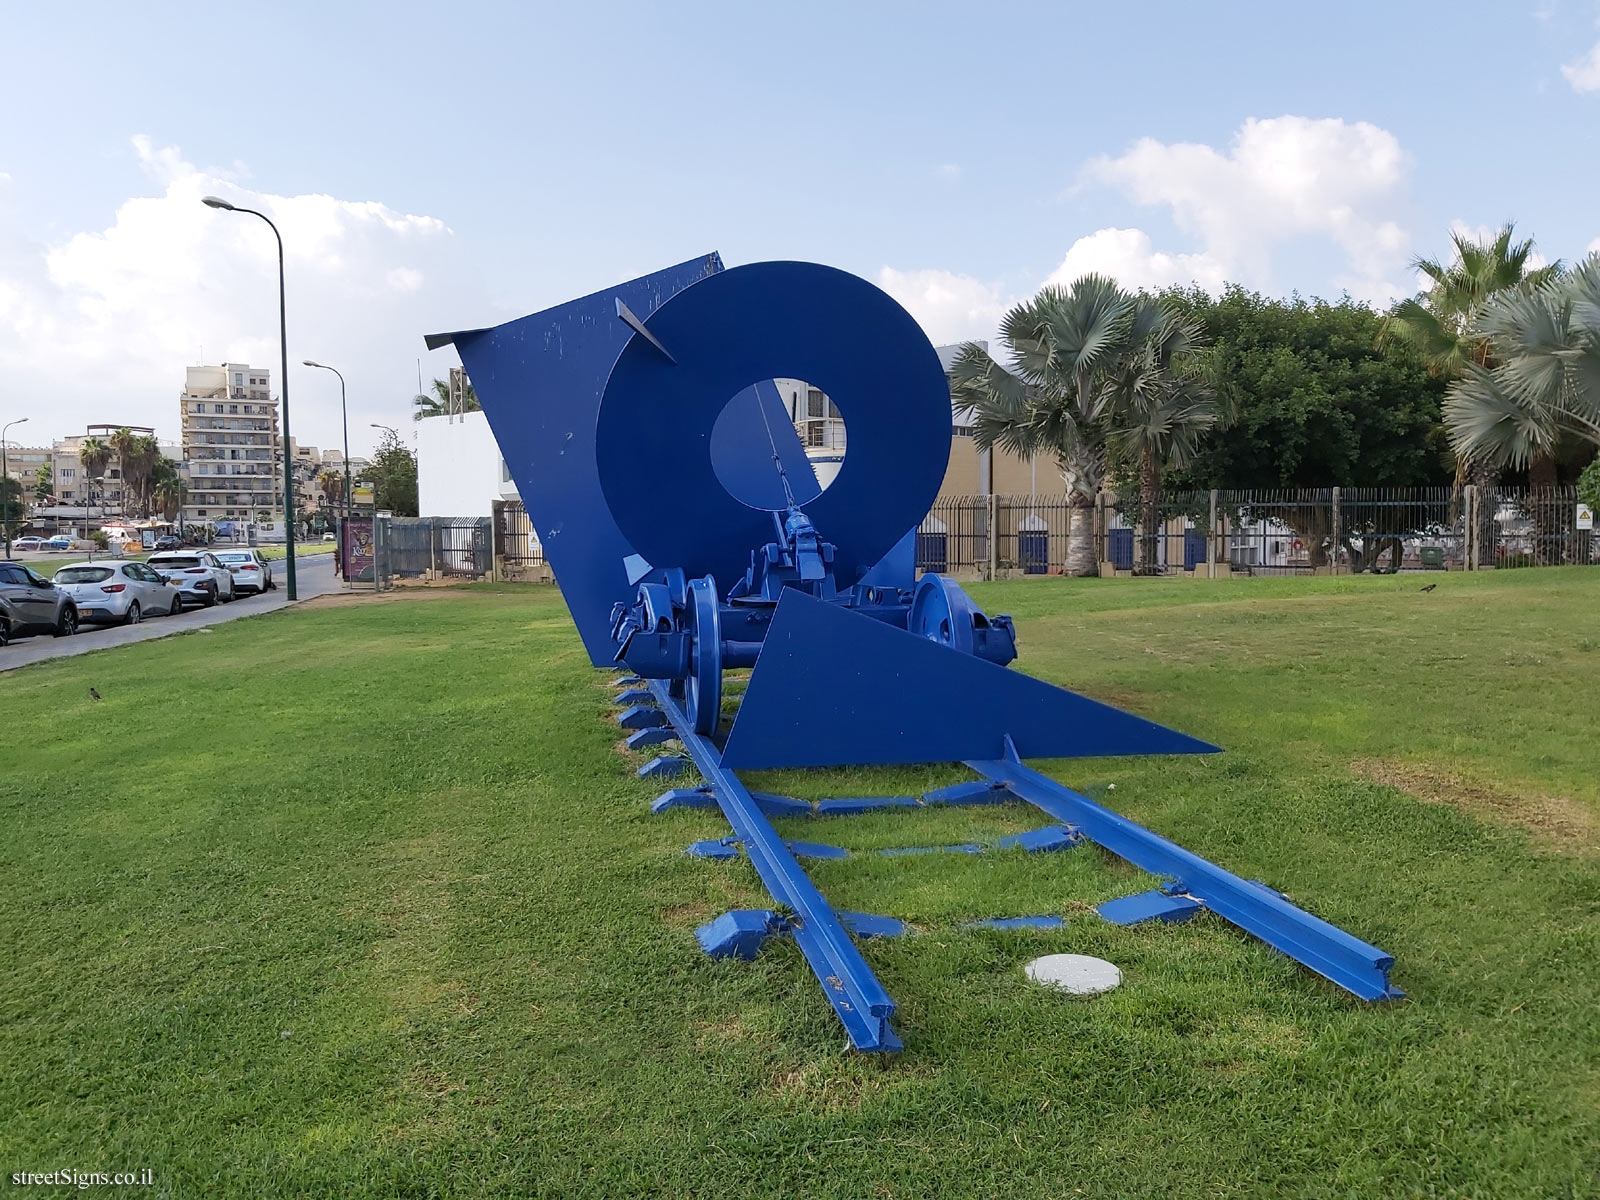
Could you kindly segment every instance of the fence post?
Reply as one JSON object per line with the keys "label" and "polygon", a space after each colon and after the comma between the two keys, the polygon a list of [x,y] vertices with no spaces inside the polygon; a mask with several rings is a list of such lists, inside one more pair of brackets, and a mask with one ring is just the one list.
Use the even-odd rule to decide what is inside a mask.
{"label": "fence post", "polygon": [[1477,487],[1469,483],[1463,488],[1463,517],[1465,524],[1464,551],[1465,560],[1464,569],[1472,571],[1477,569],[1478,544],[1477,513]]}
{"label": "fence post", "polygon": [[1341,544],[1340,532],[1341,528],[1341,488],[1336,486],[1332,488],[1331,509],[1331,542],[1329,554],[1330,575],[1338,575],[1339,552]]}
{"label": "fence post", "polygon": [[992,581],[997,577],[998,561],[998,510],[997,497],[991,492],[986,495],[986,511],[988,551],[987,578]]}
{"label": "fence post", "polygon": [[1207,531],[1207,577],[1215,579],[1216,575],[1215,569],[1218,532],[1217,524],[1218,518],[1218,489],[1211,489],[1209,495],[1209,517]]}

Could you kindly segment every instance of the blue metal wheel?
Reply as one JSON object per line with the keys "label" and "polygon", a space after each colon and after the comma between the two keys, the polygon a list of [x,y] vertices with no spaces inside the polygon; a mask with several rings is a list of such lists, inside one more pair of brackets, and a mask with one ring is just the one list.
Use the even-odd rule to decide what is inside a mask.
{"label": "blue metal wheel", "polygon": [[969,597],[954,581],[937,574],[926,574],[917,582],[908,616],[907,627],[909,632],[967,654],[974,653],[974,612]]}
{"label": "blue metal wheel", "polygon": [[696,732],[705,735],[714,734],[720,721],[721,705],[721,641],[719,604],[714,577],[708,575],[688,582],[685,610],[686,626],[692,637],[690,672],[685,689],[685,710]]}

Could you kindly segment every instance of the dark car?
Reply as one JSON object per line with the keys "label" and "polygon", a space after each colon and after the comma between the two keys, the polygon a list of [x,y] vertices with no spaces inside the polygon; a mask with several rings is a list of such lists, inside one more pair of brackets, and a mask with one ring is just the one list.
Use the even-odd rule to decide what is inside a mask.
{"label": "dark car", "polygon": [[152,548],[155,551],[169,551],[181,549],[183,544],[179,537],[169,534],[161,537],[156,540]]}
{"label": "dark car", "polygon": [[0,647],[19,634],[50,631],[59,637],[76,634],[79,623],[78,609],[72,597],[22,563],[0,560]]}

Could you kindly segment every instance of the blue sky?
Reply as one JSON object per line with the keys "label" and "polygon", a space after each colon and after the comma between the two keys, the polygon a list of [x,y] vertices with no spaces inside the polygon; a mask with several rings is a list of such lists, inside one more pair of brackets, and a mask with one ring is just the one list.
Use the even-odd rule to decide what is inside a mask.
{"label": "blue sky", "polygon": [[[451,359],[422,350],[422,333],[502,320],[714,248],[731,264],[770,258],[811,258],[862,274],[898,296],[938,341],[989,334],[1000,311],[1047,280],[1102,268],[1137,286],[1184,279],[1386,301],[1414,287],[1410,256],[1441,253],[1452,222],[1477,229],[1514,218],[1548,257],[1576,258],[1600,238],[1600,4],[1565,0],[1534,4],[909,4],[638,4],[4,5],[9,95],[27,99],[0,127],[0,413],[31,415],[30,434],[59,436],[101,419],[141,421],[174,436],[183,365],[228,357],[277,366],[270,233],[256,221],[199,207],[206,190],[269,207],[289,239],[290,352],[348,368],[353,447],[371,444],[369,421],[401,422],[418,373],[442,374]],[[334,381],[294,368],[295,433],[324,446],[338,437]]]}

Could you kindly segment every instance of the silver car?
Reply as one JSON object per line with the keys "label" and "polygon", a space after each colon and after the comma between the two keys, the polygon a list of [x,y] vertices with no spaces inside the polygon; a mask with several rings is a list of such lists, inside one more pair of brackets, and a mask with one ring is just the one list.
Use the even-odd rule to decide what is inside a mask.
{"label": "silver car", "polygon": [[182,611],[182,600],[178,590],[154,569],[140,562],[103,561],[78,564],[61,568],[52,577],[56,587],[75,600],[81,622],[138,624],[145,616],[166,614],[177,615]]}
{"label": "silver car", "polygon": [[209,551],[197,549],[154,554],[147,561],[147,565],[173,583],[184,601],[210,607],[219,601],[230,602],[235,599],[237,594],[232,573]]}
{"label": "silver car", "polygon": [[276,588],[271,564],[256,549],[238,550],[217,550],[213,552],[218,560],[233,574],[236,588],[241,592],[261,593]]}
{"label": "silver car", "polygon": [[0,647],[20,634],[49,631],[59,637],[70,636],[79,630],[76,601],[21,562],[0,561]]}

